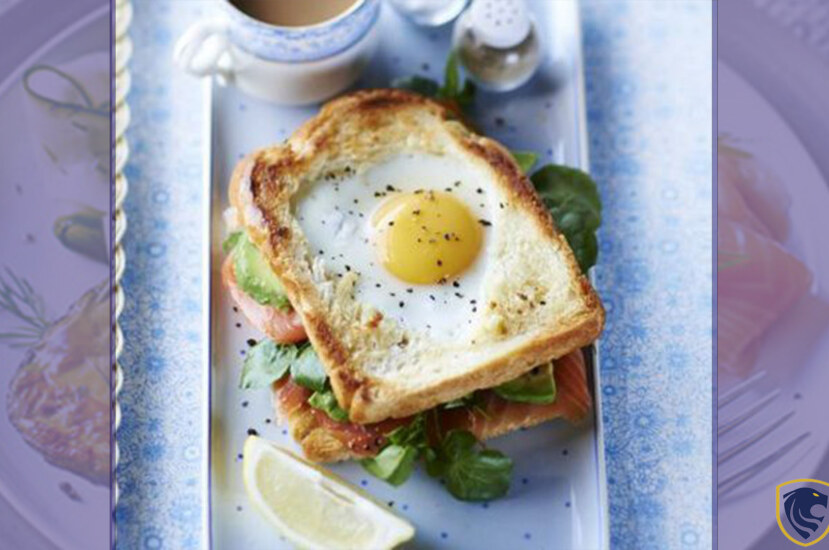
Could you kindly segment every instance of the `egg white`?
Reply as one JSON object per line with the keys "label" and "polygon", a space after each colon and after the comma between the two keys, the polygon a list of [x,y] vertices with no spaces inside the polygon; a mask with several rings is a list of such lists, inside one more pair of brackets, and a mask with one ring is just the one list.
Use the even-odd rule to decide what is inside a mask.
{"label": "egg white", "polygon": [[493,223],[491,203],[495,199],[481,180],[480,172],[453,158],[421,153],[408,153],[391,156],[378,163],[356,171],[350,171],[344,177],[323,179],[312,184],[295,198],[294,213],[316,258],[329,276],[341,276],[349,271],[358,275],[354,298],[379,310],[388,319],[394,319],[408,330],[426,333],[429,337],[443,341],[464,338],[482,306],[481,291],[495,227],[490,225],[482,226],[482,243],[476,259],[462,274],[442,284],[417,285],[397,279],[382,266],[375,243],[375,230],[371,222],[374,211],[394,193],[421,190],[448,191],[465,204],[475,218]]}

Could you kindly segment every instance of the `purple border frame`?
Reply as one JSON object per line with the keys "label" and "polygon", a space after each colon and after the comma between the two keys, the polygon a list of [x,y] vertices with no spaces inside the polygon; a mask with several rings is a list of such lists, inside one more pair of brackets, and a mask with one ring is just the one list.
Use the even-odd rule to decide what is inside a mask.
{"label": "purple border frame", "polygon": [[718,73],[717,63],[718,55],[718,34],[719,30],[718,15],[719,1],[715,0],[712,6],[713,14],[713,58],[712,62],[713,78],[712,98],[713,114],[712,173],[713,193],[712,216],[713,223],[712,240],[712,343],[712,486],[712,509],[711,526],[712,548],[718,548],[717,540],[718,522],[717,523],[718,497],[717,491],[718,469],[717,457],[718,447],[717,429],[718,421],[717,337],[717,264],[718,260],[717,241],[717,229],[718,225],[717,214],[718,195],[716,138],[718,134],[718,103],[717,99]]}

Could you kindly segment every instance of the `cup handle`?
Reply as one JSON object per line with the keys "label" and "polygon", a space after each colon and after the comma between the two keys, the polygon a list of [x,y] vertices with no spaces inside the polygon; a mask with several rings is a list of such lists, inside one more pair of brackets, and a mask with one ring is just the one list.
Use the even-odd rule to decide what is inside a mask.
{"label": "cup handle", "polygon": [[174,63],[181,69],[193,75],[201,77],[215,75],[223,85],[232,79],[232,64],[229,52],[229,41],[227,35],[227,26],[225,22],[220,20],[197,21],[178,40],[174,49]]}

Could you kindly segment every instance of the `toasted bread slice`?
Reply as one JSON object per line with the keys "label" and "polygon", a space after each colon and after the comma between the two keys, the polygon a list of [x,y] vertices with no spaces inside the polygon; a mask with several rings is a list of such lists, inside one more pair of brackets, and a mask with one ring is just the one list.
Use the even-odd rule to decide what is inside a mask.
{"label": "toasted bread slice", "polygon": [[[427,430],[433,439],[453,429],[468,430],[480,440],[489,439],[560,417],[576,423],[589,411],[591,402],[582,350],[577,350],[555,361],[554,375],[558,391],[556,401],[548,405],[535,405],[505,401],[490,391],[484,392],[474,408],[437,409],[436,414],[427,413]],[[307,402],[309,391],[286,380],[274,385],[274,401],[277,417],[287,423],[295,440],[299,443],[306,457],[317,462],[331,462],[375,456],[386,442],[385,435],[395,428],[409,422],[411,418],[387,420],[378,424],[364,425],[333,421],[324,412],[312,408]]]}
{"label": "toasted bread slice", "polygon": [[[336,397],[353,422],[366,423],[405,417],[478,390],[493,387],[595,340],[603,327],[604,312],[596,294],[580,270],[563,236],[557,231],[549,213],[508,150],[492,140],[473,133],[440,103],[401,90],[371,90],[358,92],[329,103],[283,144],[257,151],[241,161],[233,173],[229,194],[239,223],[270,264],[303,322],[308,336],[329,375]],[[494,196],[488,249],[489,265],[478,293],[480,307],[476,307],[463,338],[445,340],[408,328],[387,312],[353,297],[360,278],[355,272],[334,274],[312,248],[294,211],[294,201],[313,186],[332,185],[329,175],[345,170],[359,174],[391,157],[412,152],[457,160]]]}

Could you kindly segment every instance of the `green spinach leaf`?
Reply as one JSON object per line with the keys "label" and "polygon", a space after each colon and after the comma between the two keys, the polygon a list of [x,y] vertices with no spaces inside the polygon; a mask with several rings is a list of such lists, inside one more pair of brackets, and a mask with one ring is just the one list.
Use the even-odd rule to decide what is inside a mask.
{"label": "green spinach leaf", "polygon": [[427,454],[427,470],[430,474],[443,477],[446,482],[446,486],[452,495],[461,500],[472,501],[481,501],[490,500],[504,496],[509,489],[513,466],[512,460],[499,451],[492,449],[477,449],[478,441],[472,433],[462,430],[453,430],[448,433],[440,447],[431,458]]}
{"label": "green spinach leaf", "polygon": [[598,253],[598,245],[595,233],[601,222],[601,203],[596,184],[589,175],[579,170],[559,165],[546,165],[531,175],[531,180],[553,216],[557,226],[568,242],[583,272],[585,272],[595,264]]}
{"label": "green spinach leaf", "polygon": [[466,79],[461,87],[461,78],[456,51],[452,51],[447,59],[444,72],[444,85],[439,89],[437,97],[456,102],[460,107],[465,108],[471,105],[474,100],[476,88],[473,82]]}
{"label": "green spinach leaf", "polygon": [[398,427],[390,432],[386,436],[390,443],[405,446],[411,446],[421,448],[426,447],[426,431],[425,416],[419,413],[409,424]]}
{"label": "green spinach leaf", "polygon": [[434,80],[417,75],[399,78],[392,81],[392,87],[411,91],[427,97],[456,102],[459,107],[466,108],[473,103],[476,91],[476,87],[471,80],[464,80],[462,85],[456,52],[452,52],[448,57],[444,72],[444,82],[442,86]]}
{"label": "green spinach leaf", "polygon": [[279,345],[269,340],[263,340],[249,350],[243,364],[239,385],[243,389],[263,388],[282,378],[288,371],[292,363],[296,359],[298,347],[291,345]]}
{"label": "green spinach leaf", "polygon": [[371,474],[389,483],[394,486],[398,486],[405,482],[411,475],[414,470],[416,460],[418,456],[418,449],[412,446],[401,445],[397,444],[390,444],[385,447],[382,450],[377,456],[361,460],[361,465]]}
{"label": "green spinach leaf", "polygon": [[402,484],[413,472],[416,460],[420,457],[422,452],[428,450],[426,435],[425,417],[421,414],[413,419],[409,424],[401,426],[393,430],[386,435],[388,443],[376,457],[364,459],[360,462],[369,473],[396,486]]}
{"label": "green spinach leaf", "polygon": [[464,86],[454,98],[458,105],[464,109],[469,107],[473,104],[477,88],[473,81],[465,80]]}
{"label": "green spinach leaf", "polygon": [[452,98],[459,94],[460,88],[460,72],[458,66],[457,55],[453,50],[448,56],[444,71],[444,83],[439,93],[441,97],[448,98]]}
{"label": "green spinach leaf", "polygon": [[440,86],[435,80],[415,75],[413,76],[403,77],[393,80],[391,84],[393,88],[403,89],[431,98],[437,97],[440,90]]}
{"label": "green spinach leaf", "polygon": [[291,375],[294,382],[299,385],[311,390],[319,392],[324,392],[326,388],[327,375],[312,346],[306,345],[301,348],[291,366]]}
{"label": "green spinach leaf", "polygon": [[423,451],[423,456],[427,473],[432,477],[439,477],[443,471],[443,465],[440,460],[436,448],[428,447]]}
{"label": "green spinach leaf", "polygon": [[470,106],[474,100],[476,87],[472,81],[465,79],[461,87],[461,78],[456,51],[452,51],[447,59],[444,74],[444,85],[439,89],[437,97],[447,100],[456,102],[460,107],[465,108]]}

